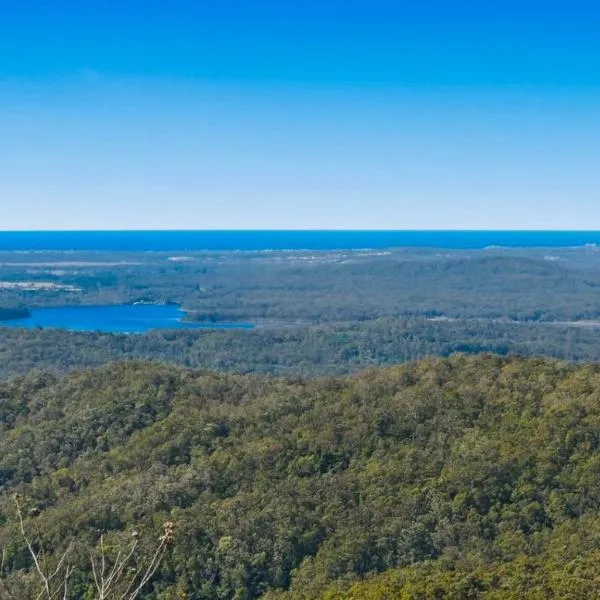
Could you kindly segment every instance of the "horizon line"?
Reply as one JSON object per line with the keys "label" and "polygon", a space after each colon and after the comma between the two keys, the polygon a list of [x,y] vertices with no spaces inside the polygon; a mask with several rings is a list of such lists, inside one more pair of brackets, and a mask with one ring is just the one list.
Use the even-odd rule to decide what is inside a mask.
{"label": "horizon line", "polygon": [[170,233],[222,233],[226,232],[249,233],[264,233],[268,232],[287,233],[317,233],[321,232],[334,233],[353,233],[357,232],[374,233],[414,233],[419,232],[438,233],[507,233],[600,233],[600,229],[591,229],[575,228],[571,229],[521,228],[440,228],[320,228],[252,228],[248,229],[238,228],[209,228],[205,229],[197,228],[109,228],[93,229],[89,228],[75,229],[13,229],[0,226],[0,234],[27,233]]}

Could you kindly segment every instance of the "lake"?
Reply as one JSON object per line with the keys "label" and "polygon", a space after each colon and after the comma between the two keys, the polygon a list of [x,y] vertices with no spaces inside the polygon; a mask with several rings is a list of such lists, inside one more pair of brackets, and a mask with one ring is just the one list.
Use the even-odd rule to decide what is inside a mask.
{"label": "lake", "polygon": [[154,329],[252,329],[255,325],[247,323],[200,323],[181,320],[186,316],[186,312],[176,305],[128,304],[126,305],[88,306],[67,306],[32,309],[29,317],[0,322],[0,326],[27,328],[46,328],[63,329],[71,331],[95,331],[117,333],[144,333]]}

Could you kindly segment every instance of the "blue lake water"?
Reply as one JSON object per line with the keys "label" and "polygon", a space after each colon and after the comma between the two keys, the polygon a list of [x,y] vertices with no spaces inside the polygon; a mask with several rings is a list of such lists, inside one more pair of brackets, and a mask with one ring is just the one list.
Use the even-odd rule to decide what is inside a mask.
{"label": "blue lake water", "polygon": [[30,317],[0,322],[1,326],[28,328],[56,328],[74,331],[96,331],[118,333],[144,333],[154,329],[228,329],[239,328],[250,329],[255,327],[251,324],[225,323],[199,323],[182,321],[186,314],[178,305],[160,305],[139,304],[135,305],[85,306],[67,306],[32,309]]}
{"label": "blue lake water", "polygon": [[600,245],[600,231],[420,231],[400,230],[380,231],[320,230],[300,231],[255,231],[7,231],[0,231],[0,250],[16,251],[49,250],[65,251],[72,250],[103,251],[199,251],[203,250],[220,251],[301,250],[318,250],[407,247],[421,247],[467,249],[476,249],[491,246],[524,247],[566,247],[593,244]]}

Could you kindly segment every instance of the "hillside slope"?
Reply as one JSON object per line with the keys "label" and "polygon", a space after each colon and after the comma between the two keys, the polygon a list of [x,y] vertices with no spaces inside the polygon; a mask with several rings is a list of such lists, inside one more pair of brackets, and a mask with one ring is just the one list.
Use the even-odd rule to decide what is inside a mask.
{"label": "hillside slope", "polygon": [[[303,380],[215,374],[150,363],[123,363],[63,376],[36,374],[0,383],[0,547],[6,547],[5,570],[25,588],[30,565],[16,528],[10,494],[19,492],[38,521],[46,548],[61,549],[72,537],[94,545],[102,531],[114,541],[136,529],[150,540],[165,519],[176,523],[176,543],[144,598],[155,599],[348,598],[596,598],[600,575],[600,366],[575,366],[549,360],[454,356],[448,359],[429,360],[339,379]],[[82,570],[74,577],[73,598],[84,598],[90,576]]]}

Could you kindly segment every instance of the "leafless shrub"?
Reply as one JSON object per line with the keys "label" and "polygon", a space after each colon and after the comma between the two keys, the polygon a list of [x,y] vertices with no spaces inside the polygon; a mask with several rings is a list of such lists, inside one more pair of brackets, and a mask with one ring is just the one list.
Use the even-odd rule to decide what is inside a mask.
{"label": "leafless shrub", "polygon": [[[114,558],[110,556],[106,548],[104,536],[101,536],[98,548],[88,552],[92,579],[95,589],[95,600],[135,600],[153,577],[173,543],[175,526],[173,522],[168,521],[163,524],[163,532],[154,551],[147,559],[136,560],[141,538],[137,532],[133,533],[131,543],[124,549],[118,549]],[[44,546],[38,521],[34,513],[33,520],[37,535],[33,537],[28,533],[19,496],[15,495],[13,499],[21,537],[25,543],[34,565],[34,571],[40,589],[31,596],[31,600],[69,600],[69,583],[75,568],[71,563],[75,542],[70,542],[66,549],[57,557],[47,551]],[[6,549],[2,548],[0,560],[0,595],[2,599],[12,600],[17,598],[9,585],[6,570]],[[21,593],[17,600],[24,600]]]}

